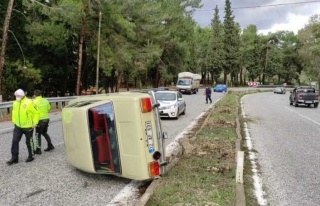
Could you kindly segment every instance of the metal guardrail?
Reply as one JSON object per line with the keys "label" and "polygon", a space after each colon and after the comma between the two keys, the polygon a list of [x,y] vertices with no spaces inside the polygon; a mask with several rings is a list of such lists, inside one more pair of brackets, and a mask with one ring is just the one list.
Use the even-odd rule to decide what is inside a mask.
{"label": "metal guardrail", "polygon": [[294,88],[297,86],[293,85],[285,85],[287,86],[281,85],[257,85],[253,87],[260,88],[272,88],[281,87],[290,88]]}
{"label": "metal guardrail", "polygon": [[[77,98],[77,96],[72,96],[68,97],[61,97],[45,98],[51,103],[51,107],[57,109],[61,109],[66,105],[67,105],[70,100]],[[11,114],[12,107],[13,101],[10,101],[6,102],[0,102],[0,119],[5,117],[10,114]]]}

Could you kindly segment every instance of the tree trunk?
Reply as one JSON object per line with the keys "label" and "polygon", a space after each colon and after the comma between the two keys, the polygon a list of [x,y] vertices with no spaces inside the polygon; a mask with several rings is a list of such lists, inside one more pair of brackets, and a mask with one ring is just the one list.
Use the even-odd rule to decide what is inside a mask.
{"label": "tree trunk", "polygon": [[122,74],[121,72],[117,72],[116,81],[116,87],[115,92],[119,92],[120,86],[121,86]]}
{"label": "tree trunk", "polygon": [[227,84],[227,74],[228,73],[224,72],[224,84],[228,85]]}
{"label": "tree trunk", "polygon": [[240,81],[239,83],[242,87],[243,83],[243,68],[241,65],[240,70]]}
{"label": "tree trunk", "polygon": [[265,85],[265,72],[267,71],[268,61],[268,55],[269,51],[267,46],[266,55],[265,66],[263,71],[262,78],[262,84]]}
{"label": "tree trunk", "polygon": [[82,68],[83,49],[83,44],[85,36],[85,19],[86,18],[82,17],[82,26],[80,35],[79,40],[78,63],[77,81],[76,88],[76,95],[80,95],[81,78]]}
{"label": "tree trunk", "polygon": [[4,23],[2,39],[1,53],[0,56],[0,96],[2,93],[2,80],[3,70],[5,62],[5,56],[8,34],[8,33],[10,22],[11,15],[13,7],[14,1],[15,0],[10,0],[8,4],[7,10]]}

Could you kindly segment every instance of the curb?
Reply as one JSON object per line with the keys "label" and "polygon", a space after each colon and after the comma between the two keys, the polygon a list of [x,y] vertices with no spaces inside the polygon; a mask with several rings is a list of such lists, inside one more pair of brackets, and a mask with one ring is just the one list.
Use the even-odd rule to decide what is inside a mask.
{"label": "curb", "polygon": [[[239,110],[237,111],[236,126],[237,139],[236,142],[236,161],[237,165],[236,170],[237,177],[236,180],[236,205],[239,206],[246,206],[245,193],[243,182],[243,158],[242,143],[243,139],[241,133],[241,126],[239,118]],[[242,157],[241,155],[242,153]]]}
{"label": "curb", "polygon": [[[185,149],[184,145],[185,145],[189,144],[188,140],[193,137],[203,128],[207,121],[208,121],[211,109],[213,108],[215,104],[221,100],[223,98],[220,98],[209,107],[203,112],[199,115],[197,117],[185,130],[178,135],[176,137],[174,141],[169,144],[166,148],[166,158],[169,163],[168,163],[167,167],[167,171],[168,171],[178,162],[180,158],[178,157],[183,154]],[[153,180],[144,193],[135,203],[134,206],[145,206],[154,192],[156,188],[159,184],[161,180],[161,178],[159,179]],[[199,124],[198,124],[201,119],[202,119],[205,118],[205,120],[201,123],[201,127],[196,131],[192,133],[192,129],[196,128]],[[192,134],[192,137],[190,137],[190,134]]]}
{"label": "curb", "polygon": [[[173,145],[175,144],[175,149],[170,155],[166,155],[166,158],[169,159],[169,163],[167,167],[168,172],[179,160],[178,156],[184,153],[183,140],[191,138],[187,136],[189,135],[191,130],[195,127],[199,120],[205,116],[205,120],[203,121],[201,126],[198,131],[194,132],[195,133],[191,136],[195,136],[204,126],[208,120],[210,114],[209,112],[215,104],[221,100],[221,97],[211,106],[197,117],[195,121],[194,121],[187,127],[185,131],[179,134],[175,139]],[[133,206],[145,206],[159,184],[162,178],[151,181],[152,182],[148,187],[145,192]],[[236,178],[237,183],[236,186],[236,201],[235,205],[240,206],[244,206],[246,205],[244,185],[242,180],[239,184]],[[242,148],[242,143],[243,139],[241,133],[241,126],[239,118],[239,110],[237,111],[236,126],[237,139],[236,142],[236,153],[241,152]],[[238,155],[236,155],[237,170],[238,170],[240,164],[241,171],[240,171],[236,171],[240,173],[240,179],[243,180],[243,162],[241,163],[238,162]],[[165,150],[170,150],[170,143]]]}

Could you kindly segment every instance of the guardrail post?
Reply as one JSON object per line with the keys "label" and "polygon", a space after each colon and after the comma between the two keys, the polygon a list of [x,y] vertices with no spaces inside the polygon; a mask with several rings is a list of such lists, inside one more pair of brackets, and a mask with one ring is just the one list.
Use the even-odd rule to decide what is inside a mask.
{"label": "guardrail post", "polygon": [[60,109],[61,111],[62,107],[62,102],[59,102],[58,105],[58,109]]}
{"label": "guardrail post", "polygon": [[3,118],[4,117],[3,112],[4,109],[0,109],[0,118]]}

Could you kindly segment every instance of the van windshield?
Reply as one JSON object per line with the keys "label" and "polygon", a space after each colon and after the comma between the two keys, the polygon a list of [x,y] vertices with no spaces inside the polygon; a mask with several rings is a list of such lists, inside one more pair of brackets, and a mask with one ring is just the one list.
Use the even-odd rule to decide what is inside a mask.
{"label": "van windshield", "polygon": [[179,79],[177,83],[177,85],[190,85],[191,83],[190,84],[191,80],[185,79]]}
{"label": "van windshield", "polygon": [[112,103],[109,103],[94,107],[93,107],[88,110],[88,115],[90,135],[90,139],[95,170],[98,171],[104,171],[115,172],[119,173],[121,170],[121,164],[119,152],[118,141],[118,137],[116,127],[115,115],[115,111]]}
{"label": "van windshield", "polygon": [[160,92],[162,93],[156,93],[156,99],[159,100],[173,101],[176,100],[176,96],[175,93],[164,93]]}

